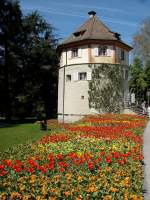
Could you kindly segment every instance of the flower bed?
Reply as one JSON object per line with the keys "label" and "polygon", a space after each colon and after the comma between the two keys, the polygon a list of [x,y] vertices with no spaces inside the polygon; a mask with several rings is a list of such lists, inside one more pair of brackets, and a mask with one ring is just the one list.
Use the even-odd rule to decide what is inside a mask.
{"label": "flower bed", "polygon": [[142,194],[143,177],[142,164],[143,157],[142,152],[142,134],[146,123],[146,119],[142,117],[131,115],[99,115],[95,116],[89,116],[75,124],[69,125],[61,125],[59,128],[60,132],[55,132],[50,135],[45,136],[31,146],[31,151],[26,155],[22,156],[22,154],[14,155],[10,151],[10,159],[1,159],[0,164],[0,199],[38,199],[36,200],[45,199],[73,199],[77,200],[86,199],[101,199],[106,200],[115,199],[113,200],[143,199]]}

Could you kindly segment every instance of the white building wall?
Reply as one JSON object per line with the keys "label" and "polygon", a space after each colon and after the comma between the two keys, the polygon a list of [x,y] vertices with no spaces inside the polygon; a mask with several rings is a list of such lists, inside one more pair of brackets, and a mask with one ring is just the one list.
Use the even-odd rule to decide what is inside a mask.
{"label": "white building wall", "polygon": [[124,49],[125,55],[125,59],[123,60],[121,60],[121,49],[122,48],[116,47],[116,62],[120,64],[129,65],[129,53],[125,50]]}
{"label": "white building wall", "polygon": [[[63,50],[61,55],[60,58],[60,66],[64,66],[67,62],[67,65],[78,64],[84,63],[88,63],[89,61],[93,63],[105,63],[116,64],[114,63],[127,64],[128,66],[129,62],[129,53],[125,50],[124,49],[125,55],[125,60],[121,60],[121,48],[119,47],[114,48],[112,45],[106,45],[108,48],[107,52],[107,56],[100,56],[96,55],[96,47],[97,49],[99,45],[94,44],[92,45],[91,46],[91,55],[89,52],[88,45],[81,46],[77,47],[79,49],[79,53],[80,52],[78,57],[72,58],[72,54],[71,52],[72,48],[68,49],[67,50],[67,61],[66,58],[66,50]],[[90,58],[88,57],[91,56]]]}
{"label": "white building wall", "polygon": [[[63,90],[64,68],[60,68],[59,73],[59,78],[58,99],[58,117],[59,121],[62,121],[63,117],[63,92],[65,92],[64,99],[64,111],[65,117],[64,115],[65,121],[71,122],[70,121],[78,120],[79,119],[84,115],[90,114],[89,104],[88,97],[89,81],[87,80],[74,80],[74,74],[76,74],[82,72],[86,72],[89,74],[91,74],[91,67],[90,69],[88,65],[73,65],[65,67],[65,91],[63,91]],[[66,79],[66,75],[71,75],[71,81],[67,81]],[[76,115],[78,116],[73,116]]]}
{"label": "white building wall", "polygon": [[[69,48],[71,49],[67,49],[67,65],[75,64],[84,63],[88,63],[88,45],[83,45],[85,46],[79,46],[78,48],[80,52],[79,56],[74,58],[72,58],[71,50],[73,49]],[[66,52],[64,49],[61,56],[61,66],[66,65]]]}
{"label": "white building wall", "polygon": [[66,75],[69,74],[71,74],[72,78],[71,82],[66,82],[65,100],[65,112],[68,114],[87,114],[89,113],[88,96],[88,80],[73,80],[73,77],[75,73],[84,72],[91,72],[91,70],[88,66],[88,65],[77,65],[73,66],[68,66],[66,70]]}
{"label": "white building wall", "polygon": [[92,59],[92,63],[107,63],[114,64],[115,60],[115,51],[114,53],[115,49],[114,51],[113,46],[109,45],[106,45],[108,49],[107,50],[107,56],[98,56],[96,53],[97,49],[99,45],[91,45]]}
{"label": "white building wall", "polygon": [[[71,49],[67,49],[67,63],[66,61],[66,54],[65,49],[62,53],[60,59],[59,79],[58,90],[58,120],[61,121],[63,120],[63,93],[65,93],[64,96],[64,118],[65,122],[70,122],[75,121],[81,119],[83,115],[92,114],[96,111],[94,110],[89,108],[88,93],[88,86],[89,84],[87,80],[83,81],[78,81],[73,79],[75,73],[80,72],[91,72],[91,68],[86,64],[84,63],[89,63],[89,61],[93,63],[106,63],[115,64],[115,63],[128,65],[129,61],[128,60],[128,53],[126,50],[125,55],[125,60],[121,62],[121,49],[118,47],[114,48],[110,45],[108,49],[110,55],[106,56],[96,56],[95,53],[95,48],[99,45],[91,45],[91,53],[89,53],[88,45],[84,45],[79,47],[81,51],[80,52],[80,56],[76,58],[72,58],[71,55]],[[128,85],[126,80],[125,83],[124,87],[125,91],[125,95],[127,93]],[[66,74],[71,75],[71,81],[66,81]],[[67,64],[65,68],[65,81],[64,78],[64,66]],[[65,90],[62,88],[65,87]],[[84,98],[81,97],[84,96]],[[88,57],[91,56],[90,58]]]}

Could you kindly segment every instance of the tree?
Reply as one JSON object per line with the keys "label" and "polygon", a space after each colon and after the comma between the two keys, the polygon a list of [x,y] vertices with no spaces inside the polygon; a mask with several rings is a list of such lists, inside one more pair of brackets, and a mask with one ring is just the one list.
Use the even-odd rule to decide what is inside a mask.
{"label": "tree", "polygon": [[29,110],[30,114],[35,116],[37,112],[47,117],[51,117],[56,112],[57,102],[57,72],[58,60],[56,52],[57,40],[53,34],[53,30],[52,26],[47,23],[37,12],[33,12],[27,16],[23,20],[23,24],[25,37],[23,38],[25,39],[24,43],[25,45],[23,49],[22,56],[23,62],[24,86],[21,92],[18,96],[18,101],[20,98],[20,104],[24,99],[24,105],[31,105],[25,110]]}
{"label": "tree", "polygon": [[142,62],[139,58],[135,58],[132,65],[131,64],[130,71],[130,78],[129,83],[130,91],[135,93],[137,101],[141,101],[145,99],[146,99],[146,93],[148,86],[147,82],[147,78],[144,67]]}
{"label": "tree", "polygon": [[0,46],[3,49],[0,55],[3,58],[1,63],[0,74],[0,82],[1,84],[0,91],[3,96],[0,100],[0,112],[4,113],[7,119],[13,117],[32,117],[36,115],[36,113],[40,113],[48,117],[56,112],[57,102],[57,70],[58,60],[56,51],[57,41],[53,32],[53,27],[46,22],[36,11],[24,17],[20,9],[18,1],[5,0],[1,0],[0,3]]}
{"label": "tree", "polygon": [[0,3],[0,45],[3,50],[1,55],[1,59],[4,61],[0,63],[1,65],[0,73],[1,73],[0,79],[1,85],[2,86],[0,89],[1,89],[0,94],[1,92],[1,105],[2,111],[6,113],[5,114],[7,119],[11,118],[12,113],[12,109],[13,94],[12,89],[13,89],[12,85],[15,83],[16,79],[14,75],[17,70],[13,69],[17,67],[17,61],[16,56],[17,58],[17,52],[16,52],[14,47],[18,44],[18,37],[20,33],[21,27],[21,18],[22,14],[20,8],[20,7],[17,1],[1,0]]}
{"label": "tree", "polygon": [[150,17],[149,17],[145,19],[140,26],[139,31],[135,35],[133,39],[134,43],[134,51],[135,55],[139,57],[142,61],[147,61],[150,57]]}

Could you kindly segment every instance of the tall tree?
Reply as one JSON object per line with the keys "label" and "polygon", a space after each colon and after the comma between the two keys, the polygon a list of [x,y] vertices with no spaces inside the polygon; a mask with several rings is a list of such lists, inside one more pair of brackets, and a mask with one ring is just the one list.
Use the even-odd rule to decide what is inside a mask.
{"label": "tall tree", "polygon": [[147,77],[145,73],[144,67],[142,62],[139,58],[135,58],[132,65],[131,64],[130,71],[130,78],[129,83],[130,91],[135,93],[137,101],[143,101],[141,100],[146,99],[146,93],[148,85],[147,84]]}
{"label": "tall tree", "polygon": [[16,78],[15,79],[14,72],[18,70],[16,70],[12,68],[17,66],[17,61],[16,56],[17,58],[17,52],[15,51],[15,47],[18,43],[18,37],[20,33],[21,27],[21,16],[22,16],[20,8],[18,1],[1,0],[0,3],[0,45],[4,52],[3,51],[3,56],[0,57],[5,61],[1,63],[1,81],[2,85],[1,92],[2,97],[1,98],[3,110],[5,113],[7,119],[11,118],[12,112],[12,103],[13,99],[12,84],[10,83],[14,83]]}
{"label": "tall tree", "polygon": [[[38,112],[45,114],[48,117],[57,111],[53,109],[57,107],[57,71],[58,61],[56,52],[57,40],[53,34],[53,30],[52,26],[47,23],[37,12],[33,12],[27,16],[23,19],[23,23],[25,38],[25,44],[22,57],[24,61],[23,64],[24,82],[24,86],[22,90],[22,96],[24,99],[26,105],[30,105],[29,109],[34,116]],[[22,97],[21,100],[22,102]]]}
{"label": "tall tree", "polygon": [[0,64],[1,65],[0,72],[0,83],[3,83],[0,86],[0,93],[4,95],[0,100],[0,112],[4,113],[7,119],[12,116],[23,117],[28,117],[35,116],[36,113],[41,113],[48,117],[55,113],[56,113],[57,99],[57,69],[58,61],[56,52],[57,40],[55,37],[54,32],[52,26],[47,23],[36,11],[24,17],[22,15],[19,5],[17,1],[7,0],[2,0],[0,3],[0,46],[2,49],[0,56],[3,60]]}
{"label": "tall tree", "polygon": [[139,31],[135,35],[133,39],[134,43],[134,52],[136,55],[137,56],[143,61],[145,61],[149,59],[150,57],[150,17],[149,17],[145,19],[140,26]]}

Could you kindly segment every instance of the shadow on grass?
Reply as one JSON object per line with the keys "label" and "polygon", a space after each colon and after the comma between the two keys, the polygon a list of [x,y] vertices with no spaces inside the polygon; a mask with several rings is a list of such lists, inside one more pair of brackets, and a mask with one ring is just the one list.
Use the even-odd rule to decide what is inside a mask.
{"label": "shadow on grass", "polygon": [[21,124],[34,123],[38,120],[34,118],[35,119],[28,119],[14,120],[0,120],[0,128],[4,128],[18,126]]}
{"label": "shadow on grass", "polygon": [[[31,119],[17,120],[10,120],[8,121],[4,120],[0,120],[0,128],[3,128],[16,127],[23,124],[36,123],[38,120],[34,118],[35,119]],[[39,130],[43,131],[41,132],[47,131],[51,131],[51,128],[49,127],[47,127],[47,130],[41,130],[40,124],[37,123],[38,126],[39,124]]]}

